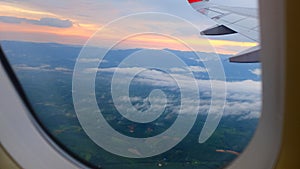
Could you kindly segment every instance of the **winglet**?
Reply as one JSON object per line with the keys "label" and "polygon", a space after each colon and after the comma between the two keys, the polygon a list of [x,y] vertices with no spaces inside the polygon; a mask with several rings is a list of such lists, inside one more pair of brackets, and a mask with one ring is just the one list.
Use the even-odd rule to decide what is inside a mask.
{"label": "winglet", "polygon": [[189,4],[190,3],[200,2],[204,0],[188,0]]}

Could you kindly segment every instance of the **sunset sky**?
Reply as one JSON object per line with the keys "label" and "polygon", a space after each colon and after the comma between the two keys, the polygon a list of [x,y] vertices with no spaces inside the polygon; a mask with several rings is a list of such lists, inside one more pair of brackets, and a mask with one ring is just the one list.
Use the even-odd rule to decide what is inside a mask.
{"label": "sunset sky", "polygon": [[[181,50],[189,50],[182,47],[181,40],[197,49],[204,52],[211,52],[214,50],[219,53],[232,54],[245,49],[256,45],[256,42],[251,42],[238,36],[230,36],[208,40],[200,36],[199,32],[216,24],[215,23],[199,13],[193,10],[185,0],[112,0],[108,1],[92,0],[70,0],[66,1],[56,0],[47,1],[31,0],[0,0],[0,40],[14,40],[40,42],[52,42],[66,44],[83,45],[92,37],[92,45],[107,48],[111,47],[111,44],[122,41],[122,45],[116,46],[120,48],[167,48]],[[159,13],[154,15],[151,14],[140,17],[125,17],[123,16],[133,15],[147,12],[154,12]],[[198,30],[193,30],[188,22],[192,23]],[[130,35],[130,37],[125,38],[121,35]]]}

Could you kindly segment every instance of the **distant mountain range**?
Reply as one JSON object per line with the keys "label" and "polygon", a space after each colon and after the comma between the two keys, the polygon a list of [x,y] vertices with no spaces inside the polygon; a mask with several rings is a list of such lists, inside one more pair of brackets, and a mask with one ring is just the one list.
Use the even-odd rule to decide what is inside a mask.
{"label": "distant mountain range", "polygon": [[[82,46],[67,45],[54,43],[40,43],[32,42],[10,41],[0,41],[1,46],[12,65],[19,67],[32,67],[30,68],[46,67],[50,69],[54,69],[67,70],[72,71],[74,67],[76,61],[82,48]],[[227,81],[236,81],[249,80],[260,81],[260,63],[230,63],[228,59],[231,56],[227,55],[219,55],[225,71]],[[198,56],[202,59],[202,63],[198,58],[196,58],[193,52],[164,49],[174,54],[180,58],[189,66],[197,66],[205,69],[203,62],[210,60],[210,53],[206,53],[198,52]],[[141,49],[123,49],[121,50],[112,50],[108,52],[105,58],[106,62],[101,65],[104,67],[117,67],[120,62],[129,55]],[[208,79],[207,73],[201,71],[199,72],[194,72],[196,78],[203,79]]]}

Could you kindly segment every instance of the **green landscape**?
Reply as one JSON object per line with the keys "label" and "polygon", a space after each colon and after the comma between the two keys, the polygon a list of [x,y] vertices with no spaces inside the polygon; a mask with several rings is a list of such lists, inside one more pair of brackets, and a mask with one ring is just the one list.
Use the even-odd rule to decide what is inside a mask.
{"label": "green landscape", "polygon": [[[245,90],[240,93],[236,92],[233,86],[240,83],[259,83],[260,78],[252,74],[250,70],[259,68],[260,64],[229,65],[225,59],[223,60],[229,86],[224,116],[222,118],[218,127],[212,136],[203,144],[198,144],[198,138],[207,116],[207,107],[200,110],[195,124],[189,133],[180,143],[170,150],[162,154],[148,158],[138,159],[134,159],[117,156],[106,151],[94,143],[86,134],[79,123],[74,109],[72,97],[72,72],[80,47],[69,46],[56,44],[39,44],[22,42],[6,42],[4,45],[4,50],[15,71],[34,110],[34,115],[39,122],[52,139],[56,141],[58,145],[80,161],[88,165],[93,168],[114,169],[154,169],[158,168],[173,169],[220,169],[229,164],[245,149],[252,137],[259,121],[259,116],[252,116],[256,110],[261,108],[259,106],[253,107],[260,102],[260,96],[259,91],[248,91],[249,87],[245,86]],[[154,86],[150,84],[142,84],[137,81],[132,83],[130,87],[130,98],[138,97],[142,100],[148,97],[149,93],[154,89],[160,89],[167,95],[168,101],[168,105],[160,117],[154,121],[149,123],[135,123],[123,117],[117,111],[112,101],[112,97],[110,91],[112,72],[97,73],[95,92],[99,108],[109,124],[116,130],[125,135],[133,137],[150,137],[161,133],[170,127],[177,118],[176,106],[180,105],[180,92],[177,85],[174,89],[167,86]],[[127,50],[112,51],[106,60],[111,64],[104,63],[103,68],[114,67],[123,59],[114,59],[113,56],[120,55],[125,57],[133,51]],[[200,94],[202,101],[201,106],[205,107],[211,97],[209,91],[200,90]],[[146,109],[148,105],[139,101],[132,101],[133,106]],[[195,76],[200,80],[207,79],[207,73],[203,72],[195,72]],[[23,48],[18,51],[13,50],[19,43],[23,43]],[[178,51],[173,51],[180,54],[183,58],[191,54]],[[195,67],[197,63],[190,60],[185,61]],[[239,112],[241,105],[251,105],[249,109],[245,107]],[[42,49],[48,50],[48,53],[44,53]],[[31,51],[34,55],[28,52],[24,54],[24,51]]]}

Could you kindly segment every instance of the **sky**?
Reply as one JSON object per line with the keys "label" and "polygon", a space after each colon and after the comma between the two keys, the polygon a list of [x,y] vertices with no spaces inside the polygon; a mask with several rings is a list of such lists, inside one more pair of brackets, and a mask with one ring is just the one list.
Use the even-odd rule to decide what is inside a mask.
{"label": "sky", "polygon": [[[204,16],[197,12],[184,0],[112,0],[108,1],[100,0],[68,0],[64,1],[58,0],[45,1],[33,0],[0,0],[0,40],[14,40],[40,42],[52,42],[65,44],[82,45],[86,44],[89,39],[93,39],[87,44],[104,48],[111,48],[113,44],[123,44],[121,45],[116,45],[120,48],[168,48],[178,50],[192,50],[182,46],[182,41],[192,46],[194,50],[205,52],[215,52],[225,54],[233,54],[256,45],[256,43],[242,38],[238,36],[227,36],[208,40],[200,36],[199,32],[216,24]],[[233,4],[234,0],[228,0],[229,4]],[[139,15],[137,13],[144,13]]]}

